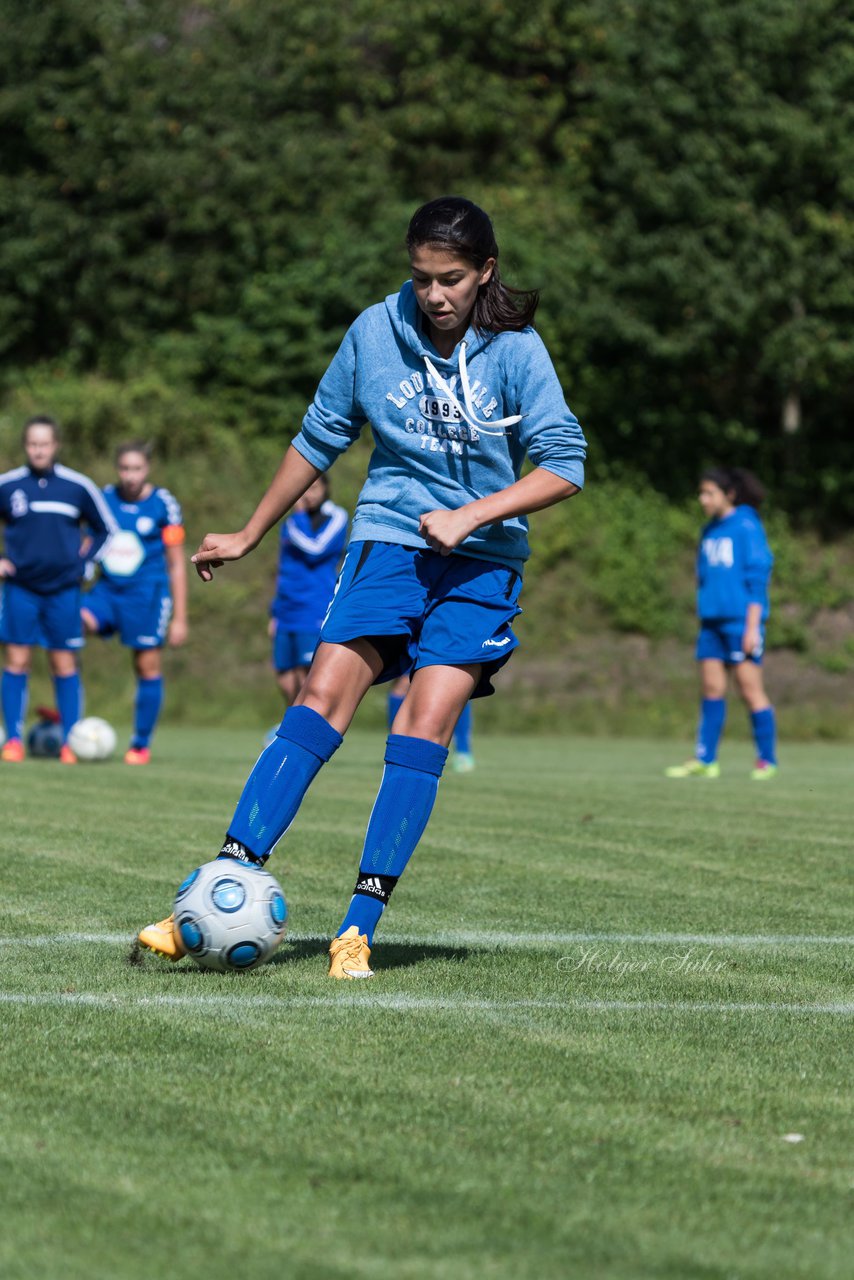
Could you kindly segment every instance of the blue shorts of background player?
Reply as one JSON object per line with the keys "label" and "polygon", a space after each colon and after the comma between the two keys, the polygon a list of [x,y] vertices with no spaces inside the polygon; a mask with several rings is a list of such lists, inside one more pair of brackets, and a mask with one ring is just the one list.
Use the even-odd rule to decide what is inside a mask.
{"label": "blue shorts of background player", "polygon": [[445,557],[432,552],[379,541],[351,542],[334,596],[321,630],[321,641],[341,644],[368,635],[384,660],[384,666],[375,683],[382,683],[429,666],[481,664],[481,676],[472,694],[473,699],[494,693],[490,679],[507,661],[518,643],[510,624],[521,611],[517,603],[522,581],[520,575],[508,567],[461,554]]}
{"label": "blue shorts of background player", "polygon": [[49,594],[40,594],[10,580],[6,580],[0,594],[0,642],[5,644],[35,646],[54,651],[72,651],[82,648],[84,644],[80,615],[80,589],[77,585]]}
{"label": "blue shorts of background player", "polygon": [[98,635],[105,638],[118,632],[122,645],[135,650],[142,650],[162,647],[166,642],[172,611],[172,600],[167,582],[163,581],[145,584],[139,588],[114,589],[102,578],[83,599],[84,607],[96,621]]}
{"label": "blue shorts of background player", "polygon": [[296,668],[308,668],[311,664],[320,634],[316,631],[292,630],[284,628],[281,623],[275,622],[273,634],[273,663],[275,671],[280,674],[291,671]]}
{"label": "blue shorts of background player", "polygon": [[727,620],[715,621],[704,620],[701,624],[696,647],[695,656],[698,661],[709,659],[719,660],[727,666],[736,666],[748,660],[761,666],[764,650],[764,627],[759,627],[760,643],[749,655],[743,651],[744,622]]}

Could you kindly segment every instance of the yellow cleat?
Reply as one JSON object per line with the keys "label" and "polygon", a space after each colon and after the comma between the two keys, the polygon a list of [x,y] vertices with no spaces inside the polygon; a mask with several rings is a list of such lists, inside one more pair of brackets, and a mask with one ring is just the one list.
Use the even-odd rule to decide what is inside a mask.
{"label": "yellow cleat", "polygon": [[665,776],[669,778],[685,778],[696,777],[713,779],[720,777],[720,766],[717,761],[707,764],[694,758],[682,765],[669,767],[665,771]]}
{"label": "yellow cleat", "polygon": [[338,979],[360,979],[371,978],[375,975],[369,966],[371,951],[367,942],[367,935],[359,934],[357,926],[352,924],[341,936],[334,938],[329,949],[330,963],[329,976]]}
{"label": "yellow cleat", "polygon": [[141,930],[138,936],[138,941],[141,946],[170,961],[177,962],[186,955],[186,950],[174,925],[174,914]]}
{"label": "yellow cleat", "polygon": [[772,779],[776,776],[778,771],[777,766],[766,761],[759,760],[751,772],[751,779],[757,781],[767,781]]}

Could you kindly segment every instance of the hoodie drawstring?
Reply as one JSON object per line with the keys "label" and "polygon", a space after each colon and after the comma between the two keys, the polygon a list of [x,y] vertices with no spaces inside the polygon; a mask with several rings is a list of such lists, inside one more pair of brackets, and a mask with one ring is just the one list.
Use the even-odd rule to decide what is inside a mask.
{"label": "hoodie drawstring", "polygon": [[466,362],[466,344],[463,340],[460,345],[459,362],[460,381],[462,388],[465,405],[461,404],[451,387],[438,372],[429,357],[424,357],[427,370],[435,385],[449,398],[465,421],[483,435],[504,436],[508,433],[504,429],[521,421],[522,415],[515,415],[489,422],[485,422],[477,417],[472,397]]}

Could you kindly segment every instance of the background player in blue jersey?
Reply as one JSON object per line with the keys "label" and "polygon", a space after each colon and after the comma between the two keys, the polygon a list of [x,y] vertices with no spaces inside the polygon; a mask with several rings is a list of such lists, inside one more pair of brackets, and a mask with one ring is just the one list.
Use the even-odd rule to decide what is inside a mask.
{"label": "background player in blue jersey", "polygon": [[167,639],[171,646],[183,645],[187,636],[186,569],[183,551],[185,535],[181,508],[169,490],[149,483],[150,446],[137,442],[120,446],[116,451],[117,484],[108,486],[102,491],[118,528],[101,561],[101,578],[83,600],[82,616],[87,630],[107,637],[118,631],[122,644],[133,650],[133,664],[137,678],[132,739],[124,758],[131,765],[148,765],[150,758],[150,742],[163,702],[162,648]]}
{"label": "background player in blue jersey", "polygon": [[[240,533],[207,534],[193,560],[204,581],[219,567],[246,554],[371,422],[374,449],[352,524],[350,543],[308,678],[249,777],[226,835],[220,855],[262,865],[293,820],[311,780],[335,751],[370,685],[412,672],[410,688],[387,740],[383,775],[369,821],[353,896],[330,950],[330,977],[346,979],[371,978],[370,947],[375,926],[430,817],[455,723],[470,698],[492,693],[492,680],[518,643],[512,631],[528,548],[526,515],[575,494],[583,482],[584,436],[568,406],[544,345],[531,326],[538,296],[508,290],[499,277],[497,244],[488,215],[468,201],[452,196],[425,204],[412,218],[407,235],[411,278],[393,295],[356,318],[323,378],[298,434],[254,513]],[[184,940],[170,917],[141,931],[139,943],[173,960],[185,954]],[[534,468],[520,478],[526,455]]]}
{"label": "background player in blue jersey", "polygon": [[[0,639],[6,646],[1,693],[7,740],[2,750],[2,760],[15,763],[24,759],[23,732],[32,646],[47,648],[63,735],[60,760],[68,765],[77,762],[65,739],[82,712],[82,688],[74,653],[84,645],[80,616],[80,585],[87,564],[99,559],[116,524],[97,486],[87,477],[56,462],[60,441],[58,425],[49,417],[35,417],[24,426],[23,441],[27,463],[0,476],[0,520],[5,521],[5,548],[0,560],[0,578],[4,579],[0,601]],[[84,545],[81,530],[89,530]]]}
{"label": "background player in blue jersey", "polygon": [[273,661],[279,687],[288,705],[293,703],[303,684],[316,648],[322,622],[333,594],[339,563],[346,544],[348,517],[345,510],[329,500],[329,481],[322,475],[311,485],[281,526],[276,593],[271,604],[269,633],[273,641]]}
{"label": "background player in blue jersey", "polygon": [[758,512],[765,493],[755,475],[740,469],[711,468],[701,476],[698,499],[709,522],[703,529],[697,555],[697,609],[701,625],[695,654],[700,666],[702,698],[695,759],[666,771],[668,777],[719,777],[717,752],[726,714],[727,671],[733,670],[737,689],[750,713],[757,758],[751,777],[762,782],[774,777],[777,770],[775,714],[764,689],[761,664],[764,650],[764,628],[769,610],[769,584],[773,559]]}

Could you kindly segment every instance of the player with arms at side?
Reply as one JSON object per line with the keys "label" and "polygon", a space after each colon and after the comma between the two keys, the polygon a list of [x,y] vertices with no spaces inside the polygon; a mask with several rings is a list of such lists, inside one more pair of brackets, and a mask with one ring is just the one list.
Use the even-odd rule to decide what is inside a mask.
{"label": "player with arms at side", "polygon": [[168,489],[154,486],[149,479],[151,448],[143,442],[123,444],[114,453],[118,484],[108,486],[102,491],[119,529],[101,561],[101,578],[82,601],[82,618],[87,630],[106,638],[118,631],[122,644],[132,650],[136,684],[133,735],[124,759],[130,765],[148,765],[150,758],[150,743],[163,702],[162,649],[166,639],[171,646],[181,646],[187,639],[187,583],[183,547],[185,536],[181,507]]}
{"label": "player with arms at side", "polygon": [[733,671],[737,689],[749,712],[757,757],[750,777],[763,782],[775,777],[777,769],[775,713],[764,689],[762,670],[765,624],[769,611],[769,585],[773,559],[758,511],[765,494],[760,482],[748,470],[713,467],[702,474],[698,498],[708,522],[703,529],[697,555],[697,609],[701,625],[695,654],[700,667],[702,697],[695,758],[682,765],[669,767],[665,773],[672,778],[717,778],[721,772],[716,753],[726,717],[727,673]]}
{"label": "player with arms at side", "polygon": [[82,686],[74,653],[84,645],[80,616],[80,585],[88,564],[97,561],[117,526],[96,484],[88,477],[56,462],[60,444],[59,425],[47,416],[30,418],[22,431],[27,464],[0,476],[0,519],[6,523],[5,549],[0,558],[0,579],[4,580],[0,597],[0,640],[7,646],[2,682],[2,702],[7,738],[1,754],[4,761],[16,763],[24,759],[23,735],[32,647],[47,648],[62,732],[61,763],[74,764],[77,760],[67,742],[68,733],[82,713]]}
{"label": "player with arms at side", "polygon": [[[370,685],[412,672],[411,685],[387,740],[383,775],[367,828],[354,894],[330,948],[330,977],[369,979],[373,931],[429,820],[456,720],[469,699],[493,693],[492,680],[518,643],[512,630],[528,547],[526,515],[571,497],[583,483],[584,436],[565,399],[547,351],[531,324],[538,296],[509,290],[500,279],[495,235],[487,214],[467,200],[445,196],[417,210],[407,236],[411,277],[399,291],[357,317],[324,376],[299,432],[253,515],[239,533],[207,534],[193,560],[206,581],[217,567],[245,555],[371,422],[375,445],[334,597],[307,680],[246,783],[220,853],[252,865],[263,864],[292,821],[313,778],[334,753]],[[185,952],[171,916],[141,931],[139,943],[173,960]],[[534,468],[520,479],[526,455]]]}
{"label": "player with arms at side", "polygon": [[333,594],[338,567],[346,542],[348,518],[346,511],[329,500],[329,482],[325,475],[317,479],[297,503],[292,514],[282,522],[281,528],[276,593],[270,607],[269,633],[273,641],[273,662],[279,687],[288,706],[294,702],[304,682],[317,645],[322,622]]}

